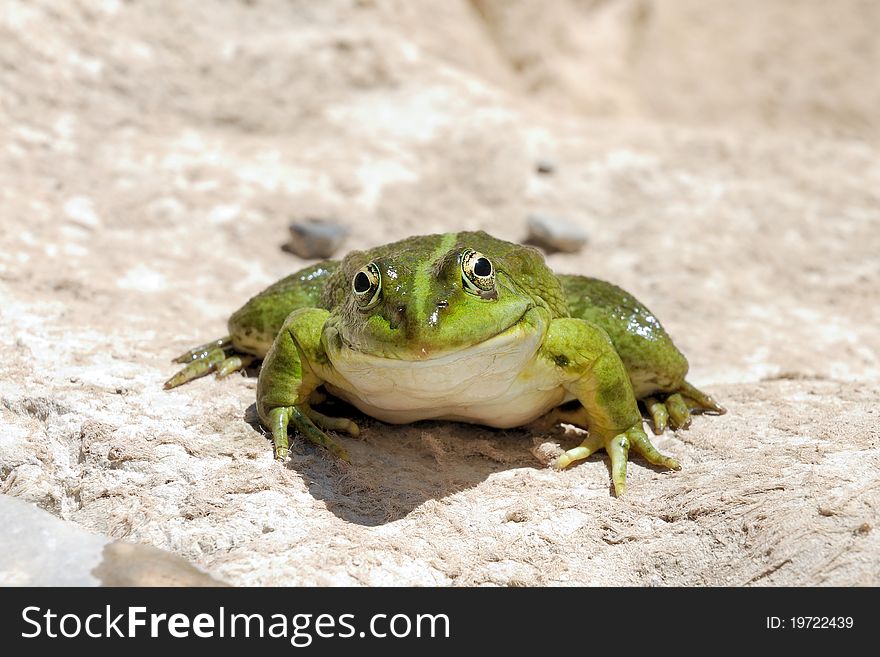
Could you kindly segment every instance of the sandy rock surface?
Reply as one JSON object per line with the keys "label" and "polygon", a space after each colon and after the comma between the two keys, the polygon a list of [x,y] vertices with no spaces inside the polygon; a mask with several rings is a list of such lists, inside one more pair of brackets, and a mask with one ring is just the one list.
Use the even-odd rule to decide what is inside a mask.
{"label": "sandy rock surface", "polygon": [[[537,29],[517,40],[538,2],[157,2],[8,0],[0,17],[0,492],[105,536],[170,550],[230,584],[450,584],[761,585],[880,584],[880,436],[877,401],[880,373],[880,131],[876,3],[694,2],[560,2],[531,22]],[[353,459],[349,467],[297,442],[289,467],[278,466],[254,420],[254,377],[206,378],[168,393],[160,389],[178,352],[224,333],[227,315],[264,286],[308,263],[282,250],[290,221],[329,216],[351,228],[343,250],[367,247],[416,233],[482,228],[510,240],[523,240],[530,212],[563,217],[587,230],[590,244],[580,253],[549,256],[554,269],[608,278],[630,290],[656,312],[691,363],[690,379],[729,407],[727,416],[696,418],[690,429],[657,437],[656,445],[682,461],[681,472],[664,472],[633,458],[626,498],[614,499],[603,454],[560,474],[545,467],[552,455],[579,442],[562,428],[539,423],[509,432],[439,421],[395,428],[361,416],[362,440],[342,438]],[[736,19],[749,24],[722,47],[713,47]],[[596,37],[566,43],[556,25]],[[536,172],[539,161],[553,161],[553,173]]]}

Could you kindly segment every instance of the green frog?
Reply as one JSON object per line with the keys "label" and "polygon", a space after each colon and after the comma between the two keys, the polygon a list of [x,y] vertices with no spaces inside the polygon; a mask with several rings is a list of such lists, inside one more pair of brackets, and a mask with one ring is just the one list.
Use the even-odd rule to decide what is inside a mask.
{"label": "green frog", "polygon": [[347,461],[346,450],[325,432],[331,430],[357,436],[360,429],[351,419],[330,417],[313,408],[325,393],[341,398],[368,415],[388,423],[408,423],[427,419],[450,420],[506,428],[521,426],[553,411],[555,419],[587,429],[587,439],[552,462],[559,470],[604,448],[609,457],[616,496],[625,492],[628,452],[633,449],[652,464],[678,470],[678,461],[658,451],[644,432],[640,401],[654,432],[688,427],[692,412],[725,413],[721,405],[686,381],[688,363],[654,315],[630,294],[610,283],[582,276],[554,274],[536,249],[497,239],[483,232],[462,232],[413,237],[365,251],[354,251],[340,261],[321,262],[282,279],[248,301],[228,321],[229,336],[195,348],[175,360],[188,364],[164,385],[169,389],[213,371],[223,377],[261,358],[256,405],[262,425],[271,432],[276,459],[288,457],[290,429]]}

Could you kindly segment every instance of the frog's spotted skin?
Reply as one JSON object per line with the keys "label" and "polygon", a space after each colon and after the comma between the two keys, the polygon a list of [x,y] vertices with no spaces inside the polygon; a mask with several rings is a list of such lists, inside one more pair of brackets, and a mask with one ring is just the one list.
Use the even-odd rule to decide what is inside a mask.
{"label": "frog's spotted skin", "polygon": [[322,430],[359,433],[351,420],[326,417],[311,407],[323,390],[348,401],[367,414],[389,423],[406,423],[424,419],[446,419],[506,427],[522,425],[556,408],[557,418],[589,429],[588,439],[556,460],[554,466],[562,469],[604,447],[611,459],[616,494],[624,493],[628,452],[632,448],[653,464],[678,469],[678,462],[658,452],[645,434],[636,399],[640,400],[657,434],[667,426],[687,428],[692,410],[721,413],[725,410],[685,380],[688,364],[652,313],[624,290],[594,278],[552,274],[536,250],[496,239],[480,231],[415,237],[364,252],[353,252],[340,262],[322,262],[283,279],[252,299],[229,319],[229,337],[195,348],[178,359],[188,365],[165,384],[168,389],[214,370],[223,375],[247,365],[251,359],[264,358],[257,389],[257,409],[263,423],[272,433],[277,458],[288,454],[288,426],[293,425],[302,436],[347,460],[347,452]]}

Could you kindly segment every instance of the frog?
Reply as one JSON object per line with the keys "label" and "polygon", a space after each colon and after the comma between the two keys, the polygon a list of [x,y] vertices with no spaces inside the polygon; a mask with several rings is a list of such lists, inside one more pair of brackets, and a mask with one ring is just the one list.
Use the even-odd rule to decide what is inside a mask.
{"label": "frog", "polygon": [[693,413],[725,414],[722,405],[686,380],[689,364],[654,314],[631,294],[610,282],[582,275],[553,273],[538,249],[493,237],[482,230],[411,237],[312,265],[285,277],[254,296],[228,319],[228,335],[187,351],[174,361],[186,365],[164,384],[168,390],[214,371],[221,378],[261,360],[256,389],[256,407],[260,422],[271,437],[275,459],[289,459],[291,431],[347,462],[348,450],[327,432],[360,436],[360,428],[352,419],[328,416],[314,408],[329,395],[344,400],[369,417],[394,425],[428,420],[465,422],[503,429],[519,427],[545,417],[586,430],[582,443],[559,454],[549,465],[560,471],[604,448],[609,458],[613,491],[618,498],[625,493],[629,453],[635,451],[652,465],[678,471],[679,461],[657,450],[644,429],[645,419],[655,434],[689,428]]}

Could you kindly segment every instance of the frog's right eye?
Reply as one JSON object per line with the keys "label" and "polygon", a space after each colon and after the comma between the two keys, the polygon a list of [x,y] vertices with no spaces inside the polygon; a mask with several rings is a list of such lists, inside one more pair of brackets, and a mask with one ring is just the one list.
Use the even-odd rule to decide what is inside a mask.
{"label": "frog's right eye", "polygon": [[355,274],[352,280],[352,290],[356,300],[361,309],[368,309],[374,307],[378,302],[380,298],[381,286],[381,275],[377,266],[373,263],[369,263]]}

